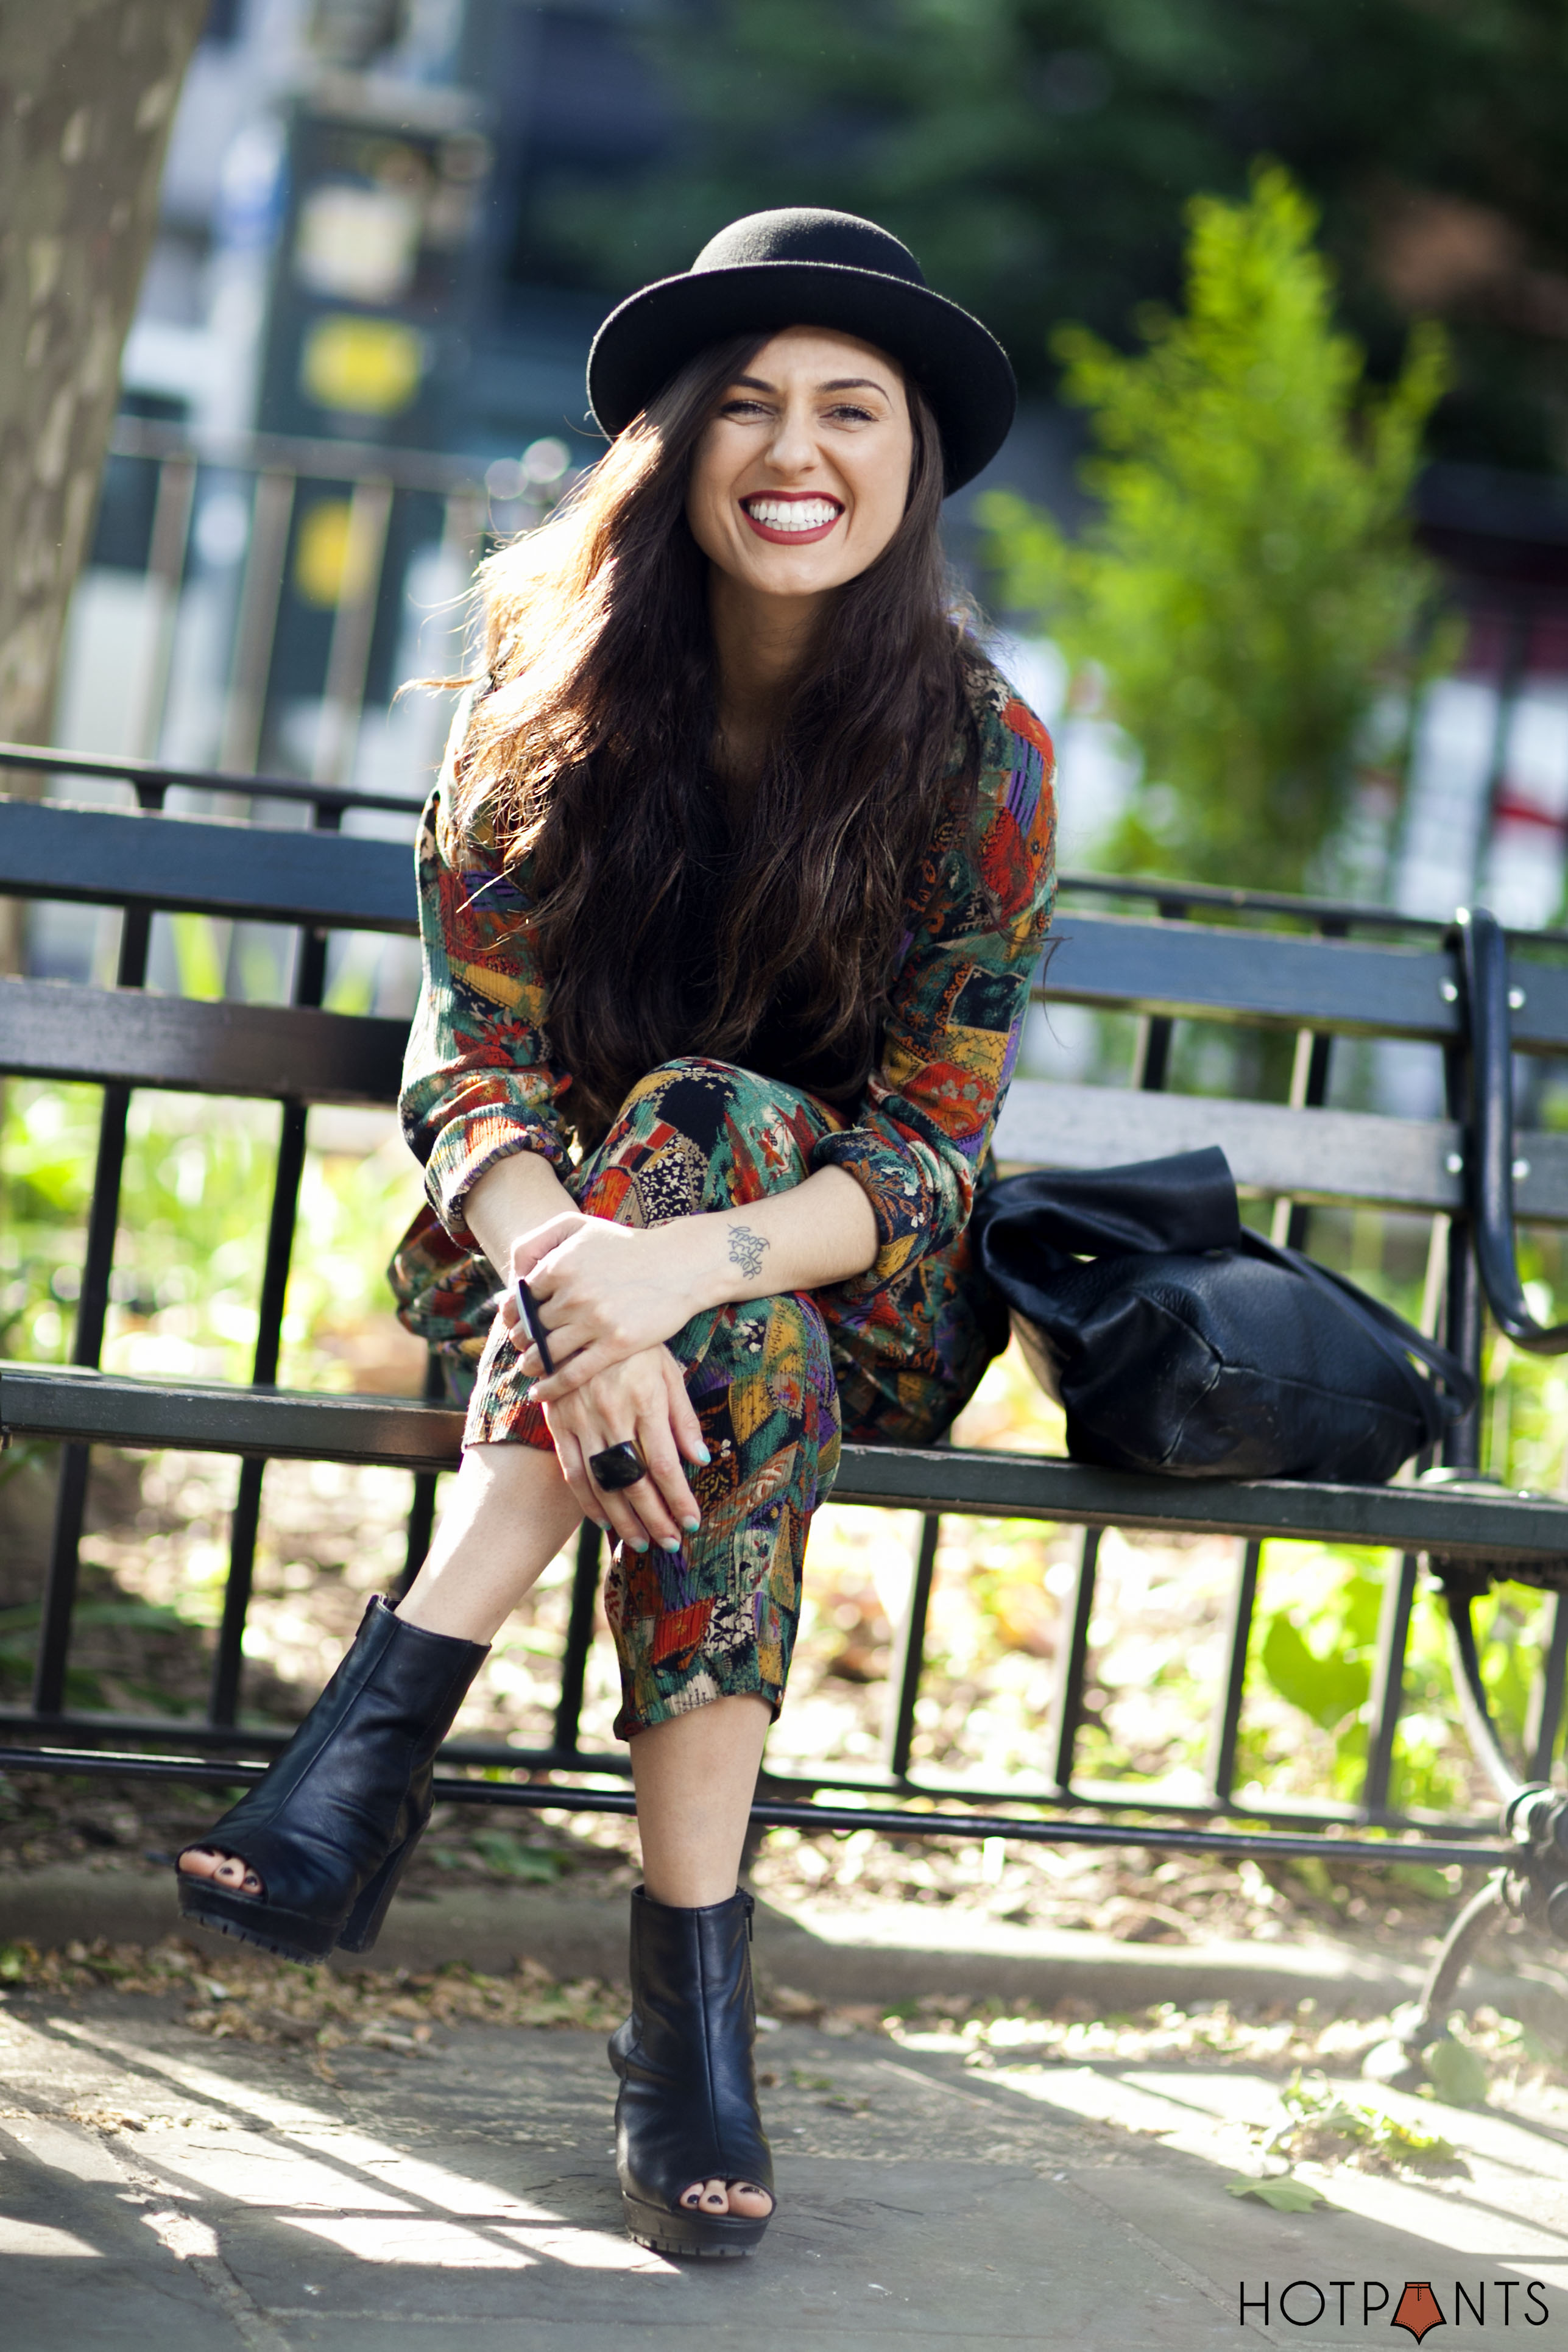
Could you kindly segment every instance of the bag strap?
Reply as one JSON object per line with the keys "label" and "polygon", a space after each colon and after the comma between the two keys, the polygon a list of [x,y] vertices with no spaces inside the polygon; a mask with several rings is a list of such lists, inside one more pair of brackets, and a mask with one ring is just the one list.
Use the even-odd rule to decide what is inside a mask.
{"label": "bag strap", "polygon": [[1466,1188],[1478,1272],[1496,1322],[1514,1344],[1530,1352],[1552,1355],[1568,1351],[1568,1323],[1544,1327],[1531,1313],[1518,1272],[1513,1192],[1514,1143],[1507,941],[1494,914],[1479,908],[1458,916],[1471,1068],[1471,1118],[1466,1155]]}
{"label": "bag strap", "polygon": [[[1250,1229],[1243,1229],[1244,1252],[1289,1269],[1347,1308],[1367,1335],[1406,1373],[1430,1442],[1435,1444],[1449,1425],[1472,1411],[1478,1400],[1477,1384],[1458,1358],[1348,1279],[1294,1249],[1275,1244]],[[1432,1377],[1422,1381],[1407,1360],[1414,1357]]]}

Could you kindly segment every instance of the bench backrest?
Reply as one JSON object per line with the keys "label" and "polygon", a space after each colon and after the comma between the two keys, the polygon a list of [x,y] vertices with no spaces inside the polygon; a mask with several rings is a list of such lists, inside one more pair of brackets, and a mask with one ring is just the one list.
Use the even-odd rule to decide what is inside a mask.
{"label": "bench backrest", "polygon": [[[1381,913],[1289,906],[1296,921],[1377,924],[1383,935],[1345,938],[1085,910],[1068,877],[1042,994],[1046,1001],[1141,1015],[1162,1029],[1185,1019],[1310,1034],[1321,1042],[1313,1100],[1268,1104],[1170,1093],[1149,1080],[1126,1087],[1016,1079],[998,1131],[1003,1163],[1086,1168],[1220,1142],[1244,1191],[1310,1202],[1361,1203],[1456,1217],[1463,1212],[1465,1139],[1459,1121],[1324,1108],[1327,1045],[1334,1039],[1410,1039],[1453,1050],[1462,1044],[1458,955],[1437,925],[1392,927]],[[132,921],[175,911],[332,930],[407,934],[416,929],[410,851],[401,843],[323,831],[0,798],[0,887],[13,896],[122,908]],[[211,1003],[24,980],[0,982],[0,1067],[17,1075],[315,1103],[390,1104],[395,1098],[404,1034],[400,1022],[290,1006]],[[1522,1055],[1568,1056],[1568,963],[1544,960],[1562,946],[1555,939],[1514,945],[1514,1046]],[[1568,1136],[1542,1130],[1520,1137],[1517,1202],[1521,1221],[1568,1225]]]}
{"label": "bench backrest", "polygon": [[[73,1350],[77,1365],[95,1366],[103,1339],[117,1222],[119,1155],[132,1088],[269,1097],[284,1107],[254,1367],[259,1387],[274,1381],[310,1105],[390,1105],[395,1100],[405,1032],[402,1022],[321,1010],[326,936],[334,930],[406,935],[416,930],[411,840],[387,841],[334,829],[352,795],[292,784],[275,796],[316,802],[310,829],[0,797],[0,894],[122,910],[119,986],[110,990],[26,979],[0,979],[0,1071],[103,1086],[102,1137]],[[1458,1118],[1412,1118],[1324,1107],[1334,1042],[1383,1038],[1425,1042],[1460,1063],[1459,971],[1444,925],[1406,923],[1375,910],[1068,877],[1040,996],[1047,1002],[1142,1017],[1144,1039],[1131,1086],[1016,1080],[997,1133],[1003,1164],[1095,1167],[1219,1142],[1244,1190],[1293,1204],[1293,1239],[1309,1203],[1369,1203],[1448,1219],[1447,1338],[1476,1361],[1482,1323],[1463,1221],[1465,1133]],[[151,922],[178,912],[300,928],[293,1004],[192,1002],[144,991]],[[1190,1019],[1293,1034],[1296,1074],[1290,1102],[1239,1101],[1165,1091],[1173,1025]],[[1544,936],[1512,942],[1515,1048],[1525,1055],[1568,1057],[1568,940]],[[35,1685],[34,1722],[60,1716],[85,1479],[63,1475]],[[261,1491],[258,1464],[247,1465],[232,1522],[230,1570],[208,1717],[209,1737],[236,1723],[243,1634]],[[1519,1138],[1521,1218],[1568,1225],[1568,1137],[1539,1132]],[[574,1757],[597,1559],[579,1560],[553,1758]],[[918,1622],[903,1658],[894,1770],[905,1770],[920,1664]],[[422,1557],[432,1518],[435,1475],[419,1471],[409,1529],[409,1560]],[[1246,1659],[1249,1585],[1232,1631],[1230,1748]],[[1057,1742],[1061,1785],[1070,1774],[1071,1706],[1064,1699]],[[915,1591],[928,1593],[936,1538],[929,1518]],[[1475,1418],[1448,1452],[1460,1469],[1475,1461]],[[1093,1579],[1089,1551],[1074,1605],[1087,1628]],[[164,1443],[185,1407],[164,1398],[155,1417]],[[144,803],[180,781],[164,772],[136,780]]]}

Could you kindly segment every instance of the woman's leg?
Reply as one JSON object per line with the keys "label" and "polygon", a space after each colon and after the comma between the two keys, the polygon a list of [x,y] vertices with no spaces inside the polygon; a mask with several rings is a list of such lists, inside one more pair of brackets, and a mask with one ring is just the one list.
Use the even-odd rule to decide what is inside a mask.
{"label": "woman's leg", "polygon": [[[621,1660],[624,1701],[616,1729],[630,1739],[652,1909],[707,1913],[731,1902],[766,1724],[782,1698],[796,1623],[806,1528],[837,1467],[837,1418],[826,1329],[811,1299],[788,1296],[710,1311],[675,1338],[712,1461],[694,1480],[704,1524],[677,1555],[619,1553],[605,1599]],[[589,1212],[640,1224],[758,1198],[802,1181],[813,1143],[834,1121],[807,1097],[720,1064],[673,1064],[645,1080],[574,1186]],[[498,1330],[486,1349],[468,1416],[464,1462],[429,1559],[397,1613],[414,1626],[471,1642],[488,1641],[568,1538],[578,1518],[510,1345]],[[760,2218],[773,2208],[767,2189],[736,2177],[710,2176],[689,2183],[679,2201],[712,2217]],[[189,1857],[198,1870],[258,1893],[240,1861],[213,1853]]]}
{"label": "woman's leg", "polygon": [[[519,1445],[484,1445],[466,1451],[427,1560],[396,1612],[400,1618],[432,1633],[486,1645],[568,1539],[581,1517],[552,1454]],[[253,1897],[264,1894],[261,1877],[239,1857],[206,1845],[187,1850],[180,1858],[181,1873]]]}
{"label": "woman's leg", "polygon": [[[754,1788],[772,1709],[758,1697],[727,1696],[646,1729],[630,1745],[647,1894],[658,1905],[688,1910],[720,1905],[734,1896]],[[715,2176],[688,2184],[679,2201],[692,2210],[759,2219],[772,2212],[773,2198],[758,2184]]]}

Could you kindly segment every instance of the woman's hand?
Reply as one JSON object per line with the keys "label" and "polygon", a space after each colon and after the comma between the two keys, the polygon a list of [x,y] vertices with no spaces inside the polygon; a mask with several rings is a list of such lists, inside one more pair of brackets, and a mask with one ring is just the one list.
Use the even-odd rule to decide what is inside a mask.
{"label": "woman's hand", "polygon": [[637,1228],[573,1211],[561,1214],[520,1238],[511,1250],[511,1280],[527,1279],[546,1332],[555,1374],[546,1380],[537,1350],[520,1329],[516,1295],[510,1293],[500,1311],[521,1349],[521,1370],[534,1380],[536,1400],[547,1406],[574,1392],[611,1367],[670,1339],[706,1303],[691,1283],[693,1251],[683,1245],[682,1228],[700,1221],[681,1218],[654,1228]]}
{"label": "woman's hand", "polygon": [[[545,1417],[568,1487],[586,1515],[642,1551],[651,1539],[668,1550],[679,1550],[683,1534],[696,1531],[701,1517],[682,1469],[682,1460],[705,1465],[710,1457],[678,1362],[661,1344],[637,1351],[589,1378],[563,1398],[543,1403]],[[637,1444],[647,1474],[630,1487],[606,1492],[597,1486],[586,1466],[591,1456],[626,1440]]]}

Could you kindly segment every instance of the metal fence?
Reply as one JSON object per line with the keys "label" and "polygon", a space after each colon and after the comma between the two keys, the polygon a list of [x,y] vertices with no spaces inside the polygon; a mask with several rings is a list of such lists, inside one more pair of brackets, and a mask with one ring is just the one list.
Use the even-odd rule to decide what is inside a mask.
{"label": "metal fence", "polygon": [[[124,681],[125,708],[101,716],[114,750],[142,758],[171,757],[232,774],[293,766],[321,785],[353,782],[360,725],[368,708],[384,711],[424,582],[434,588],[426,610],[445,635],[453,633],[476,561],[491,542],[541,520],[569,479],[564,443],[540,441],[520,458],[483,462],[343,441],[208,434],[123,415],[113,427],[89,580],[113,572],[140,579],[143,601],[134,674]],[[279,745],[279,712],[292,695],[313,715],[309,741]],[[416,761],[406,781],[409,798],[420,791]],[[188,660],[175,660],[183,636],[192,641]]]}

